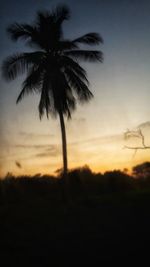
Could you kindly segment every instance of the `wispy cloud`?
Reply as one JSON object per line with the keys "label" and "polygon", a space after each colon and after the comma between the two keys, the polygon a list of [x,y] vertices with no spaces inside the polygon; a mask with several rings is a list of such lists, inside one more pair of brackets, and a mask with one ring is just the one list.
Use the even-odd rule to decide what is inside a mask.
{"label": "wispy cloud", "polygon": [[36,154],[35,157],[41,158],[40,157],[42,158],[45,157],[55,157],[59,155],[60,155],[60,148],[59,147],[55,145],[51,145],[48,149],[44,150],[41,152]]}
{"label": "wispy cloud", "polygon": [[31,152],[31,154],[33,155],[28,155],[29,158],[32,156],[32,158],[36,157],[40,158],[41,156],[41,158],[46,157],[54,157],[58,156],[61,152],[60,149],[60,145],[53,144],[55,145],[49,144],[47,144],[43,145],[45,144],[36,145],[24,144],[26,145],[22,144],[17,144],[16,143],[15,148],[22,149],[26,151]]}
{"label": "wispy cloud", "polygon": [[47,144],[43,144],[37,145],[38,144],[31,145],[33,144],[15,144],[12,146],[16,148],[31,149],[40,149],[47,148],[51,145]]}
{"label": "wispy cloud", "polygon": [[20,134],[19,135],[25,138],[31,138],[29,139],[34,138],[47,138],[54,137],[54,135],[52,134],[45,134],[41,133],[27,132],[22,131],[18,133]]}
{"label": "wispy cloud", "polygon": [[[40,159],[41,157],[41,160],[45,158],[57,159],[55,158],[61,155],[61,143],[59,144],[48,144],[50,143],[42,144],[38,144],[38,142],[35,143],[37,144],[30,144],[29,142],[21,143],[21,142],[18,144],[13,144],[9,149],[8,154],[6,150],[5,151],[5,155],[3,152],[2,159],[3,160],[14,160],[19,162],[23,162],[27,160]],[[96,153],[97,154],[101,153],[101,151],[108,150],[108,147],[112,148],[112,146],[123,148],[123,134],[115,134],[117,135],[99,136],[83,140],[68,143],[68,152],[70,155],[69,159],[70,158],[76,160],[78,159],[79,155],[84,156],[81,154],[89,153],[93,153],[94,158]]]}
{"label": "wispy cloud", "polygon": [[69,143],[70,147],[72,145],[76,145],[80,144],[78,145],[86,144],[90,144],[105,143],[112,143],[117,142],[117,143],[123,140],[123,133],[121,134],[112,135],[102,136],[98,136],[93,138],[82,140],[75,142]]}

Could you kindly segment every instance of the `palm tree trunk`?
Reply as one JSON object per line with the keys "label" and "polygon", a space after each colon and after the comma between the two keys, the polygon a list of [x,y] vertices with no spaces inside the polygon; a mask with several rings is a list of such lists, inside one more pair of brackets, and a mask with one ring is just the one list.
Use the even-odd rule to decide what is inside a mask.
{"label": "palm tree trunk", "polygon": [[63,201],[67,204],[70,204],[71,202],[70,190],[68,177],[68,173],[67,158],[67,146],[66,135],[64,119],[62,111],[59,111],[60,124],[61,128],[62,142],[62,146],[63,162],[63,173],[61,182],[62,186],[62,197]]}
{"label": "palm tree trunk", "polygon": [[67,146],[66,135],[65,126],[63,114],[60,110],[59,113],[60,123],[61,129],[62,141],[62,145],[63,161],[63,175],[64,179],[67,179],[67,169],[68,171],[67,164]]}

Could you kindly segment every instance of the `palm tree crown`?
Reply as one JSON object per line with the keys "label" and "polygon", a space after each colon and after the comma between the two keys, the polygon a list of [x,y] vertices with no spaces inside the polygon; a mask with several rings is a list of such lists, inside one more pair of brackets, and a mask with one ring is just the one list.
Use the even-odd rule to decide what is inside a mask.
{"label": "palm tree crown", "polygon": [[102,62],[102,52],[93,50],[81,50],[79,47],[80,43],[87,45],[96,45],[103,42],[103,41],[100,35],[96,33],[89,33],[71,41],[63,38],[62,24],[64,20],[68,20],[70,16],[69,8],[63,5],[50,12],[38,12],[37,14],[36,21],[31,25],[14,23],[8,28],[8,32],[13,40],[23,39],[26,43],[26,44],[37,50],[33,52],[19,53],[7,58],[3,63],[2,68],[3,76],[8,80],[13,80],[20,74],[26,72],[27,74],[25,79],[22,85],[22,89],[17,99],[17,104],[27,94],[35,91],[40,93],[39,112],[40,118],[42,117],[45,110],[48,118],[49,113],[56,116],[60,111],[69,118],[71,117],[71,112],[75,109],[77,100],[81,101],[81,102],[90,100],[93,95],[92,94],[89,89],[89,84],[85,70],[79,65],[78,60],[84,60],[93,62],[98,61]]}

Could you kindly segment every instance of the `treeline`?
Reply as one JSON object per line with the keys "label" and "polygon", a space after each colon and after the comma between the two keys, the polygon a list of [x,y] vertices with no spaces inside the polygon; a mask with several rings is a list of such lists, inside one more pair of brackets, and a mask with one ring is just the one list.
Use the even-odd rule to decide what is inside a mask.
{"label": "treeline", "polygon": [[[104,194],[108,194],[119,193],[142,190],[150,190],[150,162],[146,162],[144,163],[133,167],[131,176],[127,172],[119,171],[121,170],[108,171],[103,174],[99,173],[95,173],[87,166],[80,168],[70,170],[68,174],[70,183],[69,186],[70,193],[73,198],[87,197],[94,196],[98,196]],[[8,173],[6,177],[0,180],[0,202],[11,201],[16,201],[38,197],[39,198],[47,197],[56,200],[60,200],[62,196],[62,190],[63,186],[61,178],[61,173],[59,173],[57,177],[46,175],[37,174],[34,176],[18,176],[16,177],[9,173]]]}

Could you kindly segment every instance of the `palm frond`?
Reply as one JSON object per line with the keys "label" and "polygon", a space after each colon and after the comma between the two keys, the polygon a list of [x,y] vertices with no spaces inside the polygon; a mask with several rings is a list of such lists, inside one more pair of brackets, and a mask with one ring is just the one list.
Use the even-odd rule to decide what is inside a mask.
{"label": "palm frond", "polygon": [[74,43],[74,42],[67,40],[62,40],[61,42],[60,40],[58,44],[56,44],[55,49],[58,51],[62,51],[76,49],[78,48],[77,44]]}
{"label": "palm frond", "polygon": [[73,50],[71,51],[67,51],[63,53],[67,56],[68,56],[81,60],[92,62],[94,62],[98,61],[102,63],[103,61],[103,53],[101,51],[91,50]]}
{"label": "palm frond", "polygon": [[44,10],[42,11],[37,12],[37,16],[35,24],[38,26],[38,29],[44,29],[44,27],[46,31],[46,28],[53,24],[54,24],[54,19],[52,13]]}
{"label": "palm frond", "polygon": [[79,77],[75,72],[68,68],[66,68],[65,71],[64,71],[67,78],[68,82],[72,88],[73,88],[80,102],[86,102],[90,100],[93,96],[93,95],[84,81],[80,78]]}
{"label": "palm frond", "polygon": [[71,119],[71,115],[72,113],[76,108],[76,100],[72,93],[68,92],[70,93],[67,92],[67,98],[66,98],[67,100],[65,104],[63,109],[63,113],[67,116],[68,119]]}
{"label": "palm frond", "polygon": [[78,77],[79,75],[79,78],[83,79],[87,84],[89,87],[89,82],[87,78],[87,74],[85,70],[86,69],[84,69],[76,62],[72,59],[68,57],[64,56],[62,58],[62,65],[64,68],[64,69],[68,68],[72,70]]}
{"label": "palm frond", "polygon": [[15,41],[19,39],[20,38],[24,39],[25,40],[29,38],[30,38],[37,33],[37,31],[36,27],[32,26],[28,24],[21,24],[15,23],[11,25],[7,28],[7,31],[9,34],[12,40]]}
{"label": "palm frond", "polygon": [[39,92],[42,86],[43,78],[43,74],[41,68],[39,67],[35,69],[36,68],[32,67],[22,85],[22,89],[17,99],[16,104],[17,104],[22,100],[24,96],[29,94],[30,93],[35,92]]}
{"label": "palm frond", "polygon": [[48,82],[46,79],[43,84],[43,87],[42,88],[40,100],[38,108],[39,110],[39,116],[41,120],[44,114],[44,111],[46,111],[47,119],[49,116],[49,115],[51,104],[50,100],[48,87],[49,85],[48,86]]}
{"label": "palm frond", "polygon": [[14,80],[19,74],[23,74],[24,72],[29,70],[30,67],[35,64],[36,65],[38,65],[42,61],[44,54],[45,53],[41,52],[37,51],[39,52],[27,53],[14,54],[14,55],[7,58],[4,61],[2,65],[2,73],[3,77],[7,80]]}
{"label": "palm frond", "polygon": [[74,111],[76,107],[76,100],[72,92],[72,89],[69,84],[64,73],[60,71],[56,74],[58,75],[53,75],[51,81],[51,86],[52,94],[54,102],[53,110],[53,114],[58,114],[60,109],[68,118],[71,118],[71,114],[73,110]]}
{"label": "palm frond", "polygon": [[65,20],[68,20],[70,17],[70,8],[69,10],[68,6],[60,4],[60,6],[59,4],[53,12],[53,16],[55,17],[55,21],[60,24]]}
{"label": "palm frond", "polygon": [[79,43],[91,45],[98,45],[99,43],[103,43],[103,40],[101,36],[97,33],[90,33],[86,34],[72,41],[75,43]]}
{"label": "palm frond", "polygon": [[[57,16],[56,14],[52,12],[42,11],[43,12],[39,11],[37,15],[37,20],[36,25],[38,25],[38,40],[35,40],[36,44],[37,42],[40,44],[41,48],[47,50],[47,51],[56,49],[57,46],[62,37],[62,29],[61,24],[57,23]],[[34,42],[34,39],[31,40]]]}

